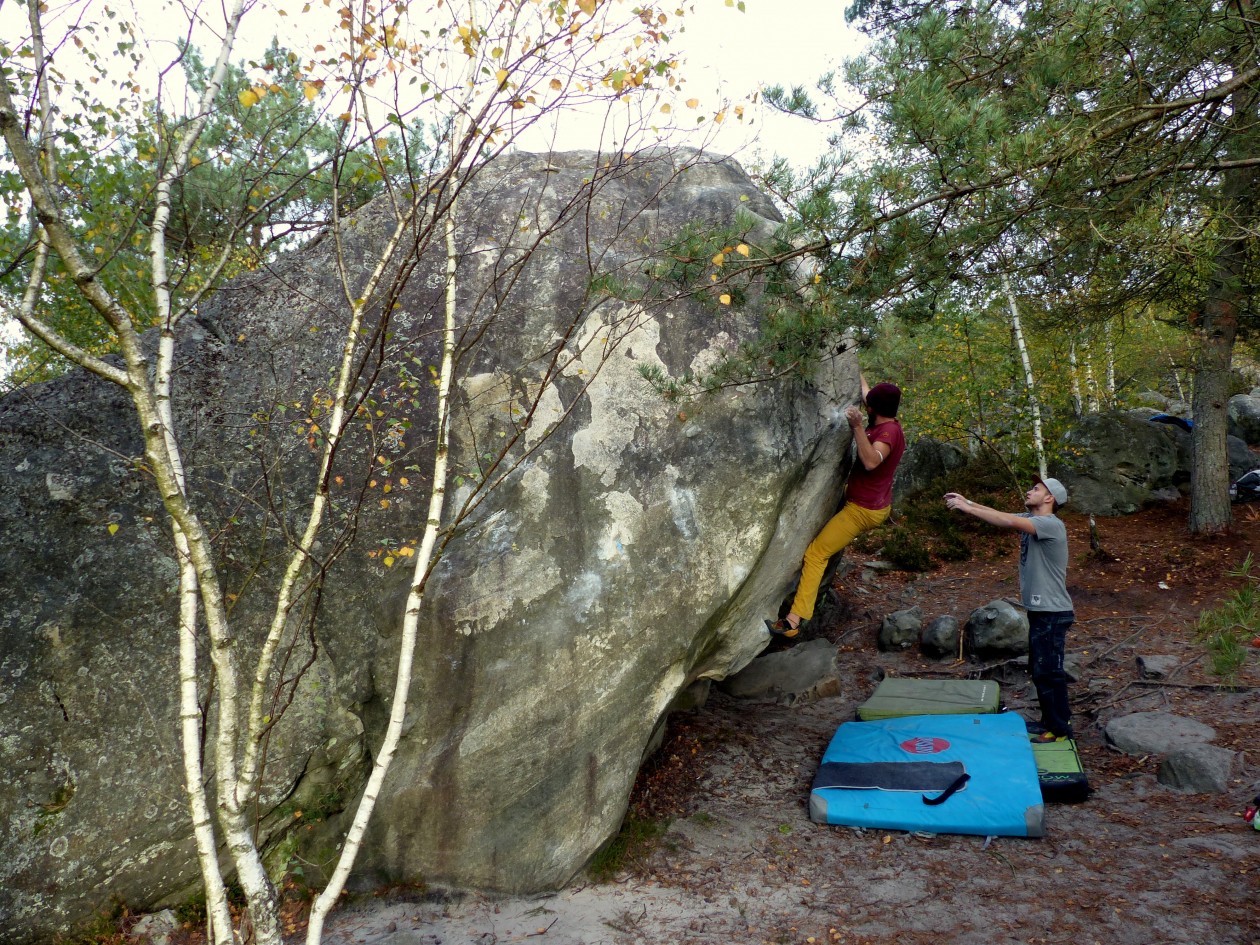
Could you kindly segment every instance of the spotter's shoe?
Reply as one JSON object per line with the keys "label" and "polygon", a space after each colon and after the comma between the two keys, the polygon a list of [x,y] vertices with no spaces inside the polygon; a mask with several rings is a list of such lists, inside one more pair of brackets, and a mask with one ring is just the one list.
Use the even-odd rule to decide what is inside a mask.
{"label": "spotter's shoe", "polygon": [[1038,734],[1030,736],[1030,742],[1042,744],[1067,741],[1070,740],[1068,736],[1057,735],[1049,731],[1045,731]]}

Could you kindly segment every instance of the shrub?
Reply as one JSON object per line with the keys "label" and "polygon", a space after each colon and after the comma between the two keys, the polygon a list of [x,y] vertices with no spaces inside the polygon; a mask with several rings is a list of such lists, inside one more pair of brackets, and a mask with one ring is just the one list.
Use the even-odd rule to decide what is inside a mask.
{"label": "shrub", "polygon": [[593,881],[602,883],[614,880],[616,875],[650,853],[668,828],[668,820],[646,817],[630,812],[626,817],[618,834],[594,855],[587,868],[588,875]]}
{"label": "shrub", "polygon": [[1196,638],[1208,651],[1213,672],[1230,683],[1235,681],[1247,658],[1247,641],[1260,627],[1260,574],[1251,574],[1253,560],[1250,552],[1238,568],[1228,572],[1228,576],[1244,578],[1244,584],[1220,605],[1201,614],[1197,625]]}
{"label": "shrub", "polygon": [[932,565],[932,558],[927,546],[915,531],[903,526],[895,526],[885,538],[883,546],[883,554],[884,558],[903,570],[920,572],[930,569]]}

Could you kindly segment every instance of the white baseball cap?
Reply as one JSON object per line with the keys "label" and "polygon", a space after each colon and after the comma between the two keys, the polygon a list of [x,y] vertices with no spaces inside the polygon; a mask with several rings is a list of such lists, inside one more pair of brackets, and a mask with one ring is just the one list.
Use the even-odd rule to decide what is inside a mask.
{"label": "white baseball cap", "polygon": [[1039,476],[1034,476],[1034,481],[1043,484],[1054,499],[1061,506],[1067,504],[1068,500],[1068,494],[1064,485],[1057,478],[1046,478],[1044,479]]}

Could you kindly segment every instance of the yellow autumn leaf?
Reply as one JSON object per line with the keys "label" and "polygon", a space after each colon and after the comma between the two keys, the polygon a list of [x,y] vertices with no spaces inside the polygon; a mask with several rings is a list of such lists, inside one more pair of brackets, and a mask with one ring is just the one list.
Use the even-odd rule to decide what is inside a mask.
{"label": "yellow autumn leaf", "polygon": [[721,267],[724,263],[725,258],[724,253],[720,252],[712,257],[712,262],[714,266]]}
{"label": "yellow autumn leaf", "polygon": [[699,104],[699,100],[696,98],[690,98],[686,102],[687,107],[692,109],[697,108]]}
{"label": "yellow autumn leaf", "polygon": [[666,114],[670,113],[672,110],[670,105],[667,103],[662,105],[660,111]]}
{"label": "yellow autumn leaf", "polygon": [[397,551],[398,555],[402,557],[412,557],[416,553],[414,548],[409,546],[404,546]]}
{"label": "yellow autumn leaf", "polygon": [[243,107],[249,108],[257,104],[260,100],[261,96],[252,88],[241,91],[238,95],[238,100]]}
{"label": "yellow autumn leaf", "polygon": [[552,90],[558,91],[562,89],[563,83],[558,79],[554,78],[550,81],[549,85]]}
{"label": "yellow autumn leaf", "polygon": [[747,244],[740,243],[735,249],[736,252],[743,256],[748,257],[750,254],[750,249]]}
{"label": "yellow autumn leaf", "polygon": [[380,507],[383,509],[388,509],[390,505],[390,500],[386,499],[380,499]]}
{"label": "yellow autumn leaf", "polygon": [[120,527],[117,523],[111,523],[108,527],[108,531],[111,536],[117,533]]}
{"label": "yellow autumn leaf", "polygon": [[389,556],[384,559],[384,565],[387,567],[391,567],[395,561],[394,557]]}
{"label": "yellow autumn leaf", "polygon": [[307,81],[303,86],[303,94],[307,101],[312,101],[318,96],[318,90],[315,84]]}
{"label": "yellow autumn leaf", "polygon": [[815,284],[821,283],[822,279],[820,274],[816,274],[813,280]]}
{"label": "yellow autumn leaf", "polygon": [[499,88],[503,88],[509,75],[509,71],[505,69],[499,69],[496,73],[496,78]]}
{"label": "yellow autumn leaf", "polygon": [[731,296],[728,294],[722,294],[719,298],[720,303],[723,305],[730,305],[731,301]]}
{"label": "yellow autumn leaf", "polygon": [[585,13],[589,16],[593,16],[597,5],[597,0],[577,0],[577,6]]}

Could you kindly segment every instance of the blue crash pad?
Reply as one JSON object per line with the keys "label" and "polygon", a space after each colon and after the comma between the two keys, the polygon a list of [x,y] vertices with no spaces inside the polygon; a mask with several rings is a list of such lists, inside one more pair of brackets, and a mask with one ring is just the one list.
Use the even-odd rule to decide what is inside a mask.
{"label": "blue crash pad", "polygon": [[[872,721],[847,722],[840,726],[824,754],[810,799],[810,817],[818,823],[937,833],[1041,837],[1044,833],[1044,811],[1037,767],[1023,718],[1013,714],[909,716]],[[923,801],[938,798],[960,765],[969,778],[948,798],[934,807]],[[906,777],[888,776],[904,765]],[[939,766],[939,776],[931,777],[932,766]]]}

